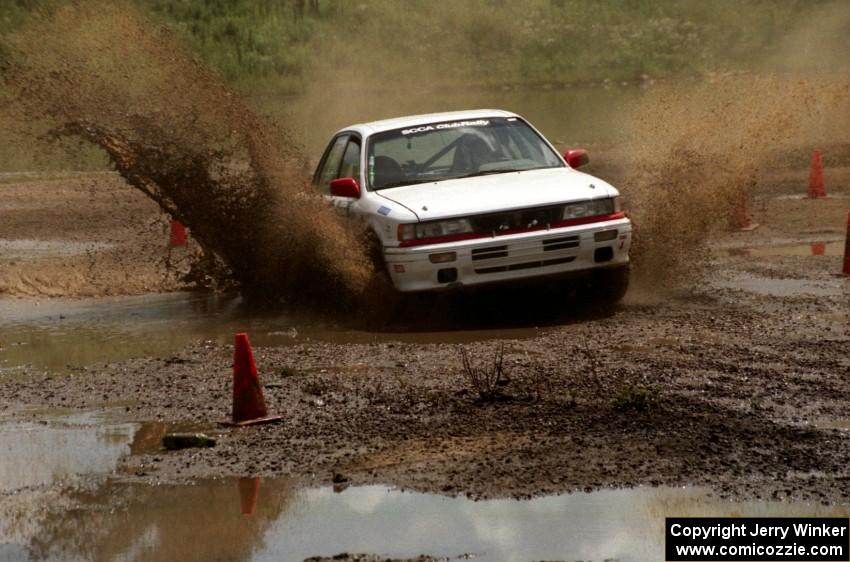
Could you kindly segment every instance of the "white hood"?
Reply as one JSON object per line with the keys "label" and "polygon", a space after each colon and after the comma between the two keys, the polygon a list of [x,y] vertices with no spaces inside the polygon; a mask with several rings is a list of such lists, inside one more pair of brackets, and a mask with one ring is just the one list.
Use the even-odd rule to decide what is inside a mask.
{"label": "white hood", "polygon": [[541,206],[614,196],[618,194],[617,190],[602,180],[570,168],[564,167],[489,175],[386,189],[377,192],[382,196],[406,207],[418,215],[421,221],[427,220],[469,215],[498,211]]}

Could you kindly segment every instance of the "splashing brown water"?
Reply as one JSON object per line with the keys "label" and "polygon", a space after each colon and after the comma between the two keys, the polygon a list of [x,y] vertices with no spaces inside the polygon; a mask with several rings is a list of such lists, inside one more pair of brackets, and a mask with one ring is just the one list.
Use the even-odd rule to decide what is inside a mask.
{"label": "splashing brown water", "polygon": [[352,227],[342,225],[317,195],[307,188],[307,171],[296,144],[287,134],[253,112],[240,97],[186,53],[169,32],[146,21],[137,10],[126,2],[102,3],[84,1],[43,12],[6,42],[2,73],[3,86],[16,94],[19,110],[34,123],[50,122],[52,136],[76,135],[102,148],[127,182],[156,201],[163,210],[187,224],[207,254],[222,262],[244,289],[273,295],[307,297],[312,292],[325,301],[354,302],[369,287],[374,271]]}
{"label": "splashing brown water", "polygon": [[[46,13],[16,34],[7,44],[1,79],[33,122],[49,121],[55,134],[80,136],[103,148],[126,180],[158,202],[163,209],[188,224],[208,255],[219,257],[245,288],[303,299],[311,289],[320,296],[334,295],[348,302],[358,301],[377,282],[355,231],[341,225],[320,199],[305,188],[307,170],[292,138],[255,113],[238,96],[188,55],[167,30],[150,25],[136,10],[124,2],[98,3],[84,1]],[[623,122],[633,141],[622,148],[626,171],[617,183],[628,197],[637,231],[633,253],[638,279],[654,291],[694,280],[707,240],[716,229],[726,226],[740,195],[759,190],[766,167],[789,164],[789,155],[816,145],[845,143],[850,105],[846,81],[784,75],[730,75],[706,83],[688,82],[656,85],[623,113]],[[362,107],[380,107],[386,118],[427,104],[428,92],[370,91],[363,95]],[[330,91],[337,85],[316,79],[310,91]],[[363,118],[347,103],[345,122]],[[348,101],[356,94],[356,83],[346,83]],[[806,167],[808,154],[795,159],[794,166]]]}
{"label": "splashing brown water", "polygon": [[[626,197],[636,229],[632,254],[636,281],[650,292],[695,285],[705,271],[707,244],[716,233],[734,228],[736,208],[742,196],[750,200],[772,188],[767,172],[778,168],[806,173],[813,148],[821,148],[835,161],[850,157],[850,95],[846,57],[846,30],[850,28],[850,6],[845,2],[812,4],[795,30],[763,52],[753,52],[749,71],[709,76],[702,80],[681,79],[661,81],[647,88],[635,103],[612,108],[630,140],[610,152],[620,171],[614,175],[600,169],[598,174],[618,186]],[[434,96],[427,88],[407,89],[393,78],[402,71],[391,64],[374,65],[371,61],[346,60],[344,64],[313,76],[307,85],[316,106],[346,113],[335,121],[368,120],[413,112],[418,108],[430,110],[460,109],[464,107],[432,107]],[[445,63],[418,61],[415,74],[425,85],[445,71]],[[363,38],[376,52],[394,49],[378,34]],[[332,93],[345,86],[347,105],[337,108],[331,103]],[[504,107],[522,113],[535,108],[533,102],[526,101],[524,107]],[[475,101],[482,106],[499,105],[489,103],[480,96]],[[453,55],[463,65],[463,52]],[[582,131],[575,131],[573,139],[581,140]],[[721,5],[708,9],[726,10]]]}
{"label": "splashing brown water", "polygon": [[705,272],[707,243],[717,231],[737,228],[735,213],[740,201],[776,191],[771,179],[779,169],[805,176],[813,148],[822,148],[834,164],[847,165],[850,154],[850,90],[845,41],[850,24],[850,8],[845,1],[810,5],[794,31],[779,39],[765,53],[753,53],[750,71],[711,76],[702,81],[665,82],[650,89],[635,106],[627,109],[623,117],[632,141],[627,145],[625,190],[631,201],[637,231],[633,251],[638,281],[645,288],[655,291],[696,284]]}
{"label": "splashing brown water", "polygon": [[774,167],[806,170],[813,147],[846,147],[850,123],[850,81],[821,77],[798,78],[780,75],[747,75],[718,77],[708,82],[661,85],[646,95],[627,115],[632,141],[628,146],[626,183],[624,190],[629,197],[637,230],[633,250],[638,282],[660,290],[694,282],[705,266],[706,244],[719,229],[728,229],[734,221],[736,207],[743,198],[749,198],[768,187],[765,172]]}

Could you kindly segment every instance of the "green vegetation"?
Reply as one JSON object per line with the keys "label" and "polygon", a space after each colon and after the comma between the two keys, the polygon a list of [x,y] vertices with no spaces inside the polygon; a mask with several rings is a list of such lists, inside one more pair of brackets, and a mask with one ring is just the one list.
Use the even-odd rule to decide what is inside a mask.
{"label": "green vegetation", "polygon": [[[367,77],[413,83],[458,82],[474,85],[565,83],[633,80],[734,69],[769,56],[783,37],[798,27],[822,0],[525,0],[131,0],[182,37],[193,51],[232,82],[247,87],[293,92],[303,91],[315,74],[332,73],[348,80]],[[11,29],[44,0],[15,0],[0,4],[0,29]]]}
{"label": "green vegetation", "polygon": [[655,392],[648,388],[637,387],[628,383],[621,386],[616,395],[612,401],[612,405],[615,410],[622,412],[645,412],[649,410],[656,401],[656,396]]}
{"label": "green vegetation", "polygon": [[305,10],[299,15],[296,0],[196,0],[192,1],[152,0],[137,0],[138,4],[145,8],[157,19],[168,25],[189,44],[192,50],[231,81],[257,81],[272,77],[284,85],[285,89],[298,89],[306,73],[320,23],[315,14]]}
{"label": "green vegetation", "polygon": [[[209,65],[248,98],[252,105],[289,125],[312,156],[320,150],[328,134],[345,123],[400,114],[493,105],[492,91],[555,88],[562,85],[634,82],[756,68],[809,68],[815,59],[826,69],[845,68],[850,38],[843,30],[850,8],[838,0],[493,0],[99,0],[137,5],[154,23],[168,26],[200,60]],[[0,89],[0,170],[101,169],[107,164],[101,153],[69,142],[35,150],[23,139],[33,123],[15,121],[2,113],[9,94]],[[0,40],[43,7],[81,0],[1,0],[0,5]],[[499,105],[530,114],[545,130],[548,118],[576,100],[559,97],[556,112],[537,93],[533,99],[499,97]],[[601,96],[596,88],[588,89],[583,112],[573,112],[570,130],[580,130],[582,115],[600,119],[588,109]]]}
{"label": "green vegetation", "polygon": [[616,0],[587,2],[583,0],[400,0],[318,0],[318,12],[298,12],[299,0],[135,0],[172,26],[200,56],[232,80],[273,85],[275,90],[301,91],[312,73],[332,72],[350,80],[365,77],[390,78],[403,82],[462,82],[474,85],[564,83],[610,80],[616,81],[733,69],[769,55],[780,39],[801,22],[817,2],[790,0]]}
{"label": "green vegetation", "polygon": [[14,28],[18,25],[22,23],[29,14],[40,3],[36,0],[10,0],[0,4],[0,32],[6,32]]}

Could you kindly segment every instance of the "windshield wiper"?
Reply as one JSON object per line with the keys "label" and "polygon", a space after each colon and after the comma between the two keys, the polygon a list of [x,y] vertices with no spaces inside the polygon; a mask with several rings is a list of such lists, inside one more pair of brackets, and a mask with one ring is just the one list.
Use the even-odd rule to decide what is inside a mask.
{"label": "windshield wiper", "polygon": [[539,168],[524,168],[520,169],[514,168],[501,168],[503,169],[484,170],[446,179],[459,179],[480,176],[491,175],[505,173],[509,173],[526,171],[535,169]]}
{"label": "windshield wiper", "polygon": [[420,180],[400,180],[402,181],[390,182],[379,187],[375,187],[375,190],[378,191],[383,189],[399,187],[418,184],[422,183],[426,183],[431,180],[424,181]]}
{"label": "windshield wiper", "polygon": [[379,187],[375,187],[376,192],[383,189],[426,183],[439,182],[480,176],[519,172],[534,170],[545,168],[545,166],[539,166],[528,168],[504,168],[489,170],[484,170],[470,173],[465,175],[437,178],[422,180],[402,180],[385,184]]}

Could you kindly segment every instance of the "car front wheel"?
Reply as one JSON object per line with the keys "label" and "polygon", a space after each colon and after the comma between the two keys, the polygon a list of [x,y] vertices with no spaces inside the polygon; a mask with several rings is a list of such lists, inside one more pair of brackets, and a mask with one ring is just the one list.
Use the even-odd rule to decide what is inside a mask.
{"label": "car front wheel", "polygon": [[595,271],[590,281],[590,290],[592,297],[600,302],[608,304],[615,304],[622,300],[628,290],[630,274],[630,267],[627,265],[621,267],[600,269]]}

